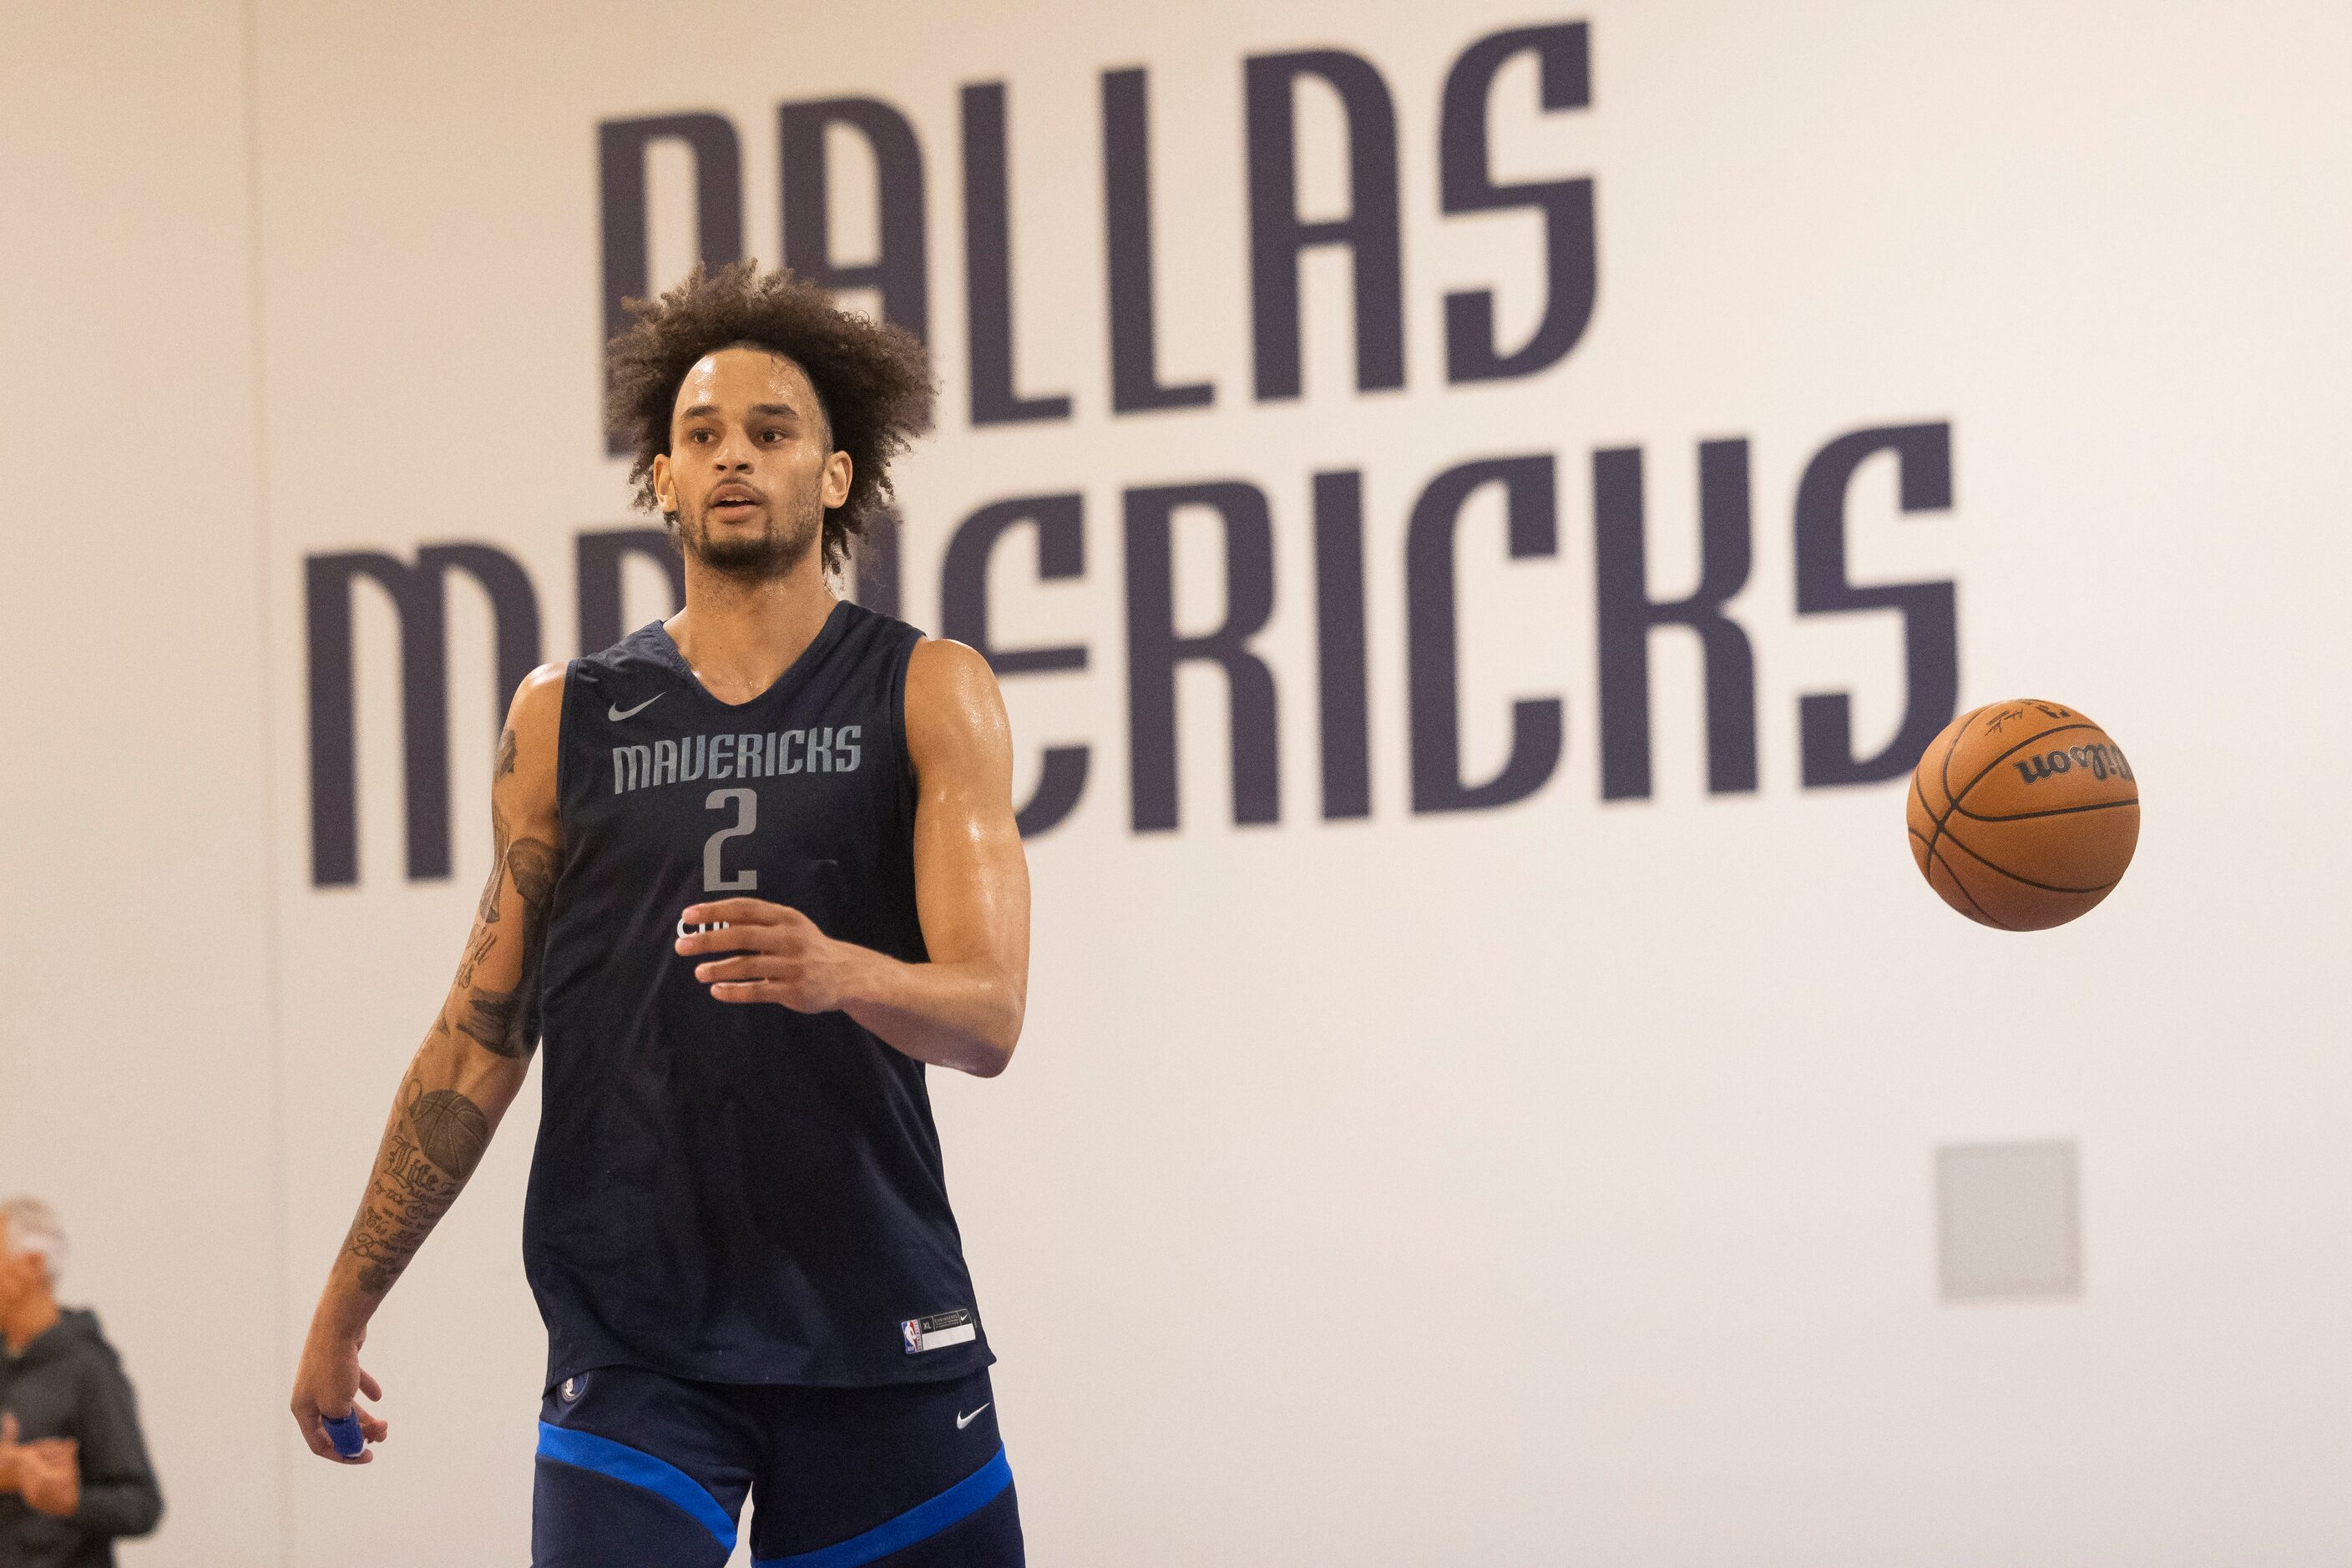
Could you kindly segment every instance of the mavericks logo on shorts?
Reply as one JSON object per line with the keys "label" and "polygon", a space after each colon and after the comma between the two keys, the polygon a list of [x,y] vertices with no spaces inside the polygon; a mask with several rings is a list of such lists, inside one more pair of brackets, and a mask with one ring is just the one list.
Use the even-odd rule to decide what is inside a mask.
{"label": "mavericks logo on shorts", "polygon": [[907,1353],[911,1355],[973,1342],[977,1332],[972,1312],[965,1308],[903,1321],[900,1326]]}

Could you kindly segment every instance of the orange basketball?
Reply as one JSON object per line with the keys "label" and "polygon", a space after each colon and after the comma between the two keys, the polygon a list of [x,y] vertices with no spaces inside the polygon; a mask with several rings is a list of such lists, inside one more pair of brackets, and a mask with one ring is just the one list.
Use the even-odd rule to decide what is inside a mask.
{"label": "orange basketball", "polygon": [[2103,730],[2082,713],[2059,704],[2023,699],[1983,706],[1957,719],[1930,743],[1915,771],[1907,807],[1910,845],[1920,871],[1949,906],[1980,923],[2009,931],[2042,930],[2073,921],[2100,902],[2124,875],[2136,847],[2140,813],[2136,778],[2125,755]]}

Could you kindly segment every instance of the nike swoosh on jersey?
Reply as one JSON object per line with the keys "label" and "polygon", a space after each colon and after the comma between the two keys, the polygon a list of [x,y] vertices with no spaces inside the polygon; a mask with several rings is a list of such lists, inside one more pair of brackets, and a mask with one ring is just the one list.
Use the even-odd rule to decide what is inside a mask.
{"label": "nike swoosh on jersey", "polygon": [[667,693],[656,693],[656,697],[650,698],[632,708],[625,710],[619,708],[617,704],[608,707],[608,720],[612,721],[619,721],[634,716],[658,700],[660,696]]}
{"label": "nike swoosh on jersey", "polygon": [[957,1417],[957,1426],[960,1431],[964,1429],[983,1412],[989,1407],[989,1403],[984,1403],[968,1415],[960,1412]]}

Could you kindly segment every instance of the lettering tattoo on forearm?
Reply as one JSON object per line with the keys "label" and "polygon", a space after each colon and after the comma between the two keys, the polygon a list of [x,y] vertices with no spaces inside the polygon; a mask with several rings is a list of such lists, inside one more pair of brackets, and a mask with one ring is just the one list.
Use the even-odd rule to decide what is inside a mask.
{"label": "lettering tattoo on forearm", "polygon": [[[478,1102],[454,1088],[429,1089],[414,1070],[402,1085],[373,1174],[345,1242],[363,1292],[377,1299],[387,1293],[479,1163],[489,1142],[492,1121]],[[516,840],[493,793],[494,858],[478,910],[478,927],[459,966],[456,987],[463,998],[455,1029],[501,1058],[526,1058],[536,1042],[539,972],[560,858],[552,846],[531,837]],[[476,984],[477,974],[497,952],[502,940],[520,942],[517,984],[508,992]],[[500,736],[495,778],[502,779],[517,770],[518,741],[510,726]],[[511,879],[523,911],[519,927],[500,931],[504,886]],[[433,1025],[436,1039],[447,1039],[453,1029],[446,1013]]]}
{"label": "lettering tattoo on forearm", "polygon": [[479,1163],[490,1138],[489,1120],[478,1105],[455,1089],[426,1090],[414,1073],[405,1082],[374,1173],[347,1239],[344,1250],[357,1261],[361,1289],[374,1298],[387,1293]]}

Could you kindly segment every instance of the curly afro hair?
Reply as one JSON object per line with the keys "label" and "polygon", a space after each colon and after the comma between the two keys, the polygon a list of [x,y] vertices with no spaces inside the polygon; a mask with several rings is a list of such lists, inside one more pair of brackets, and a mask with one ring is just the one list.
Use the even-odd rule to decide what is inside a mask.
{"label": "curly afro hair", "polygon": [[835,571],[892,495],[888,462],[932,426],[935,385],[925,345],[909,331],[838,309],[826,290],[782,270],[761,276],[749,259],[708,271],[699,264],[685,280],[655,301],[628,300],[635,322],[607,345],[607,425],[633,448],[636,506],[657,510],[652,479],[654,458],[669,452],[675,400],[688,371],[706,355],[731,346],[753,346],[787,357],[806,374],[823,406],[834,448],[850,455],[853,477],[847,499],[824,517],[822,548],[825,570]]}

